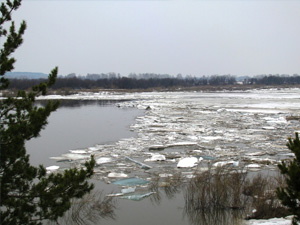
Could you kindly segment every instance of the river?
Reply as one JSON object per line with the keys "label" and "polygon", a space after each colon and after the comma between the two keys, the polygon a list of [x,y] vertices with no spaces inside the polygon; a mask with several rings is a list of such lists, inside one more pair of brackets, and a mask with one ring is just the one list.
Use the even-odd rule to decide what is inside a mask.
{"label": "river", "polygon": [[[268,90],[255,90],[240,92],[168,92],[134,93],[81,93],[71,96],[47,96],[46,99],[64,99],[65,104],[50,116],[48,125],[41,133],[41,137],[31,141],[26,146],[31,156],[30,160],[33,164],[58,165],[62,168],[71,166],[66,161],[77,163],[77,156],[87,156],[93,153],[97,161],[96,173],[94,181],[98,189],[104,190],[105,194],[117,195],[125,188],[113,183],[125,177],[140,178],[152,184],[155,177],[160,179],[160,188],[149,189],[149,185],[138,185],[133,195],[127,194],[115,198],[117,202],[117,208],[115,212],[115,219],[103,219],[95,224],[119,225],[140,224],[146,225],[159,224],[187,225],[196,224],[219,224],[229,225],[242,223],[240,219],[234,220],[234,214],[225,214],[199,215],[187,209],[182,190],[165,186],[166,180],[180,173],[185,179],[190,179],[196,171],[206,170],[208,164],[217,165],[231,165],[238,168],[247,168],[250,172],[267,171],[276,171],[278,162],[282,159],[291,157],[285,145],[288,137],[293,136],[295,131],[300,131],[299,119],[300,105],[300,89],[270,89]],[[195,166],[190,164],[182,168],[178,167],[179,161],[186,158],[192,158],[196,160]],[[137,201],[122,198],[133,198],[138,194],[145,194],[150,196]],[[75,154],[66,154],[71,150],[75,150]],[[49,157],[56,157],[57,162]]]}

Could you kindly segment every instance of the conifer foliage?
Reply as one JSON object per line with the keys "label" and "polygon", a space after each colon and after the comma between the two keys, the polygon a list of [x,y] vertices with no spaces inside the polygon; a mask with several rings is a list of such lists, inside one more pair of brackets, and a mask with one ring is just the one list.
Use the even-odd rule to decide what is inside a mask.
{"label": "conifer foliage", "polygon": [[289,138],[287,145],[288,148],[295,154],[295,158],[291,161],[287,162],[284,161],[280,164],[278,166],[281,172],[285,177],[286,187],[281,187],[277,189],[277,196],[281,201],[284,206],[288,207],[291,212],[294,216],[292,222],[293,225],[297,225],[300,220],[300,144],[299,135],[300,134],[296,133],[295,138]]}
{"label": "conifer foliage", "polygon": [[[0,224],[42,224],[43,221],[48,220],[55,221],[60,217],[70,208],[72,199],[82,197],[93,189],[93,185],[88,183],[87,179],[92,176],[95,163],[93,156],[90,161],[86,162],[84,168],[79,169],[75,168],[68,169],[61,173],[55,173],[47,174],[45,169],[42,165],[35,167],[30,164],[28,155],[25,148],[25,142],[37,136],[47,123],[47,119],[50,114],[57,109],[59,103],[55,101],[50,101],[43,107],[35,106],[35,100],[37,96],[46,94],[47,88],[54,84],[56,79],[58,69],[54,68],[51,72],[47,81],[38,85],[34,86],[31,92],[19,91],[16,97],[11,97],[0,100],[0,161],[1,159],[0,176],[1,195],[0,204],[1,213]],[[4,76],[5,73],[11,71],[14,67],[15,60],[11,55],[23,42],[22,36],[26,29],[26,23],[22,22],[17,31],[15,25],[11,18],[13,11],[19,8],[21,4],[21,0],[7,0],[1,3],[0,32],[1,43],[0,56],[0,90],[3,91],[9,86],[9,82]],[[41,154],[43,150],[41,145]]]}

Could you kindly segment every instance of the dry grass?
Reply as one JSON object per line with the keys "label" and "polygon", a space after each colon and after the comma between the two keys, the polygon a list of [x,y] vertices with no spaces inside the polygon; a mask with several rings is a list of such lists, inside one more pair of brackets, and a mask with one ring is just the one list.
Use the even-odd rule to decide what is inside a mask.
{"label": "dry grass", "polygon": [[[210,167],[208,171],[202,173],[196,174],[194,178],[188,183],[185,193],[185,214],[187,214],[192,221],[199,221],[196,224],[207,224],[202,222],[199,222],[200,216],[202,221],[206,216],[208,221],[214,218],[222,218],[227,221],[221,224],[233,224],[233,221],[238,221],[239,218],[258,219],[264,219],[276,217],[281,217],[289,215],[288,210],[282,206],[276,195],[276,188],[283,185],[283,180],[281,176],[265,176],[258,174],[253,177],[249,177],[246,173],[231,167],[219,167],[214,170]],[[218,221],[213,224],[220,224]]]}
{"label": "dry grass", "polygon": [[290,214],[287,208],[282,205],[277,197],[276,192],[276,187],[282,187],[284,184],[283,176],[279,174],[276,176],[262,176],[261,174],[257,174],[252,180],[248,179],[244,186],[244,190],[243,194],[249,196],[251,201],[250,203],[251,207],[254,211],[246,218],[251,219],[267,219],[275,217],[282,217],[286,216]]}
{"label": "dry grass", "polygon": [[247,203],[247,197],[242,194],[244,185],[246,180],[246,174],[228,167],[219,167],[214,170],[210,169],[202,173],[198,174],[189,182],[185,195],[186,207],[194,209],[204,211],[216,210],[233,209],[244,209]]}

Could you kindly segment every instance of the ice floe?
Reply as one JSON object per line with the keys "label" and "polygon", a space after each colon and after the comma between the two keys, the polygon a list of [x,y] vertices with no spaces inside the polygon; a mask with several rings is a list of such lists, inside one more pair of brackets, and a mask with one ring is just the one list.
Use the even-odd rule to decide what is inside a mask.
{"label": "ice floe", "polygon": [[194,157],[186,157],[188,158],[184,158],[179,161],[177,165],[178,168],[183,168],[192,167],[196,166],[199,160],[201,161],[202,159],[201,157],[198,161],[198,158]]}
{"label": "ice floe", "polygon": [[145,162],[150,161],[150,162],[153,161],[151,162],[155,161],[153,162],[158,161],[165,161],[166,159],[165,155],[158,154],[154,154],[150,157],[152,158],[146,159],[145,158]]}
{"label": "ice floe", "polygon": [[46,167],[47,173],[50,173],[55,171],[59,169],[61,167],[54,165],[52,166]]}
{"label": "ice floe", "polygon": [[112,172],[108,174],[107,177],[112,178],[124,178],[128,177],[128,175],[123,173],[118,173]]}
{"label": "ice floe", "polygon": [[134,193],[136,189],[136,187],[127,187],[129,188],[125,188],[121,190],[121,193],[124,194]]}
{"label": "ice floe", "polygon": [[102,164],[109,163],[110,163],[114,160],[110,157],[101,157],[96,159],[96,164],[100,165]]}
{"label": "ice floe", "polygon": [[249,164],[244,167],[249,168],[259,168],[262,166],[258,164]]}
{"label": "ice floe", "polygon": [[150,192],[148,193],[140,194],[136,194],[123,196],[120,198],[125,199],[127,199],[137,201],[143,200],[142,199],[147,197],[155,193],[156,192]]}
{"label": "ice floe", "polygon": [[221,162],[217,162],[212,165],[215,167],[221,167],[229,165],[234,166],[238,166],[239,165],[239,161],[219,161]]}
{"label": "ice floe", "polygon": [[148,170],[146,169],[151,169],[151,166],[150,166],[139,161],[131,158],[129,157],[125,157],[126,160],[133,162],[139,166],[143,169]]}
{"label": "ice floe", "polygon": [[72,153],[77,154],[86,154],[89,152],[85,150],[68,150]]}
{"label": "ice floe", "polygon": [[67,154],[63,154],[62,157],[66,158],[64,159],[74,160],[78,160],[89,159],[90,157],[89,155],[85,155],[76,153],[65,153]]}

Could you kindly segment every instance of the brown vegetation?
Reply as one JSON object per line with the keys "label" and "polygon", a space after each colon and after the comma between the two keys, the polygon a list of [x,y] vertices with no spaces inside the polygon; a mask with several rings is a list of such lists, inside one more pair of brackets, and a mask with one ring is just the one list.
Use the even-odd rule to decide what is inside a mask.
{"label": "brown vegetation", "polygon": [[185,212],[192,221],[199,221],[195,224],[207,224],[203,222],[203,218],[205,218],[210,222],[217,222],[209,220],[220,217],[227,220],[227,223],[225,221],[221,224],[232,224],[240,218],[255,219],[264,219],[276,217],[281,217],[289,215],[288,210],[283,206],[281,204],[276,195],[276,188],[283,185],[283,180],[281,176],[264,176],[260,174],[251,177],[244,171],[236,169],[232,167],[219,167],[215,169],[209,168],[206,172],[195,174],[195,176],[188,184],[185,193]]}

